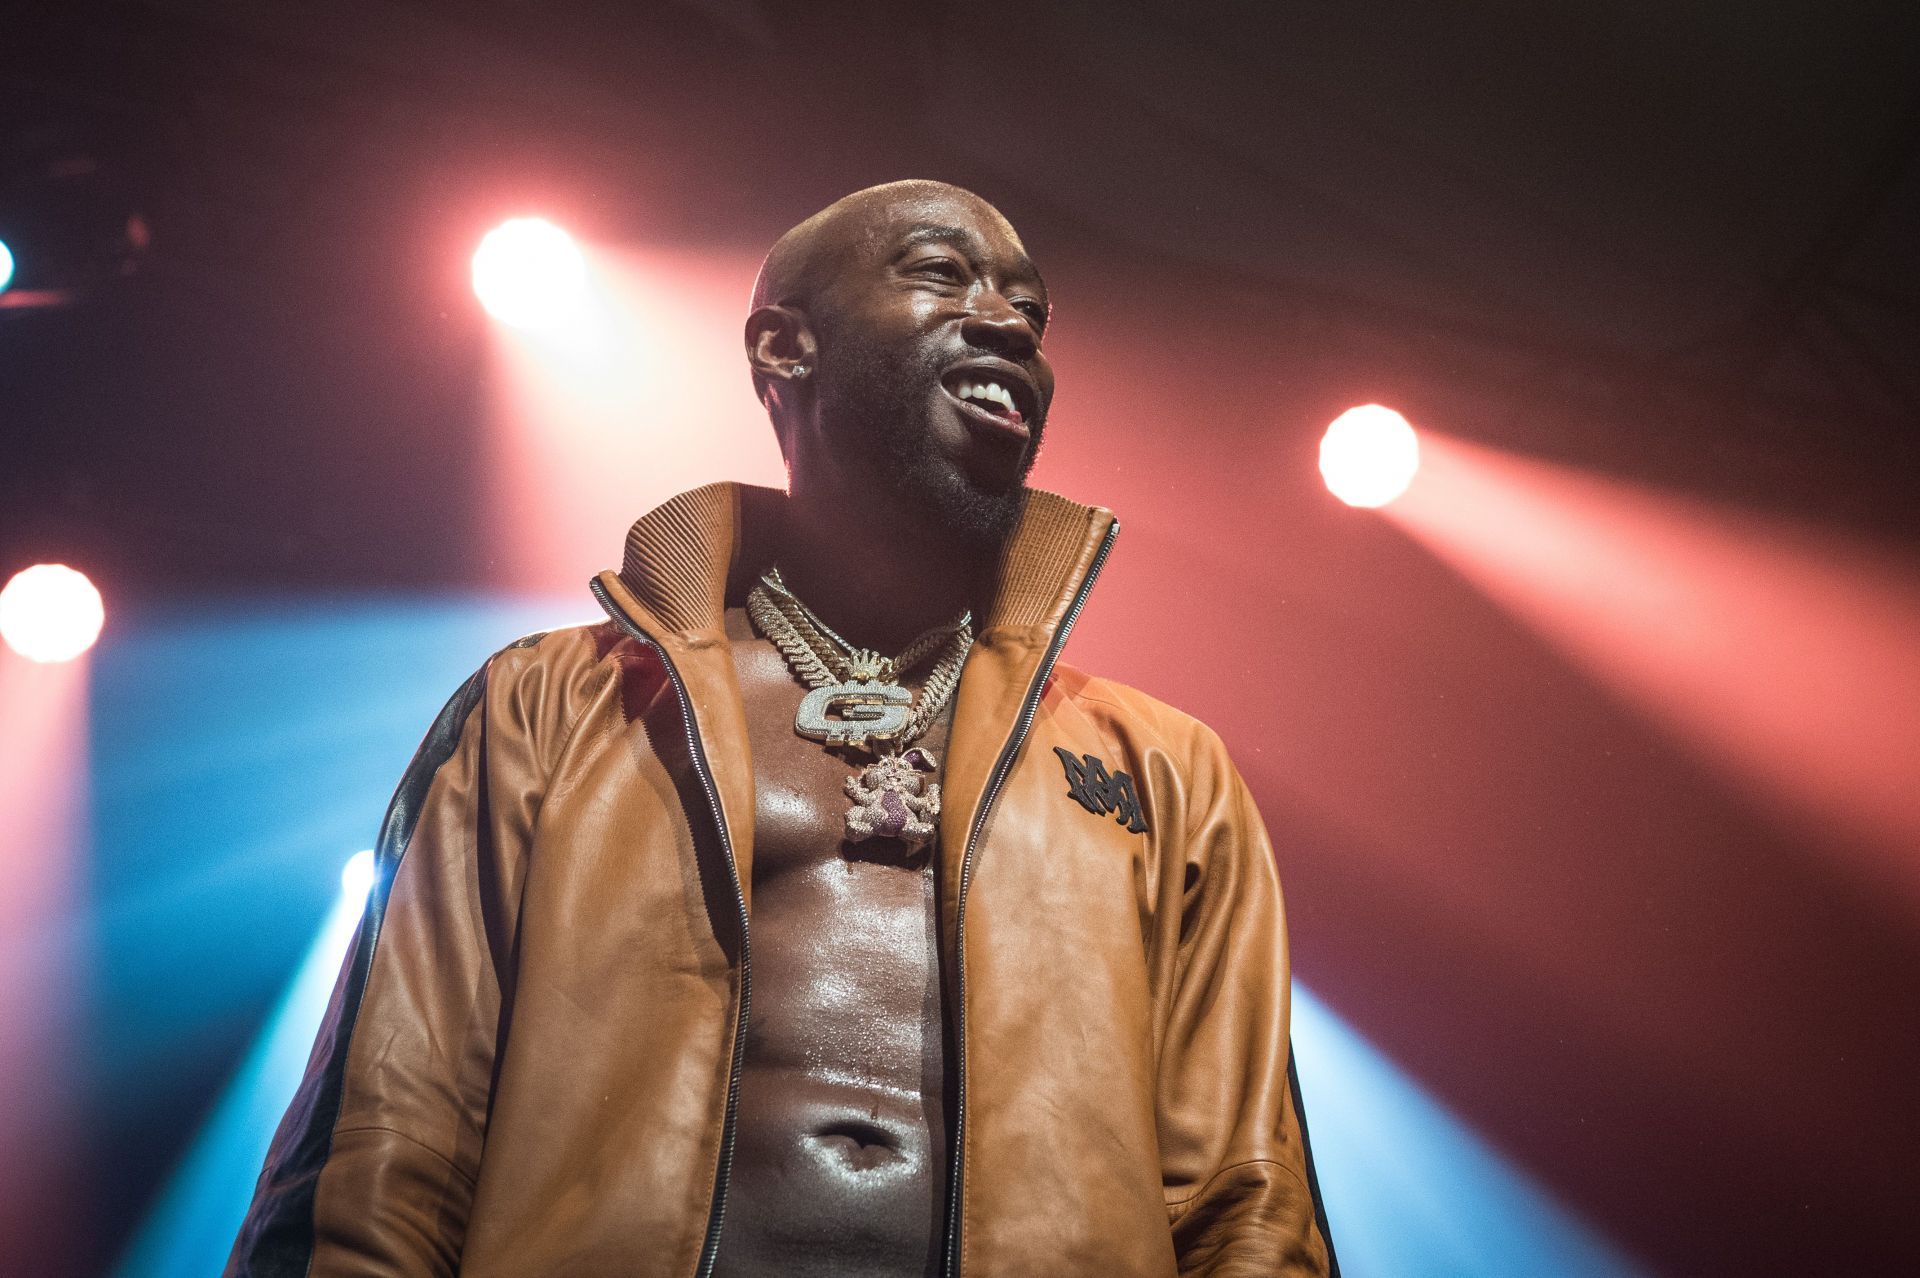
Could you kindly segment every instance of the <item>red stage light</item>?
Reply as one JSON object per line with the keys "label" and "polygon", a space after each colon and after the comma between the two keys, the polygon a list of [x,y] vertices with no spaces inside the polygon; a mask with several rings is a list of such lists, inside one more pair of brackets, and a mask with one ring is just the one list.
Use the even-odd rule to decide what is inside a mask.
{"label": "red stage light", "polygon": [[39,663],[67,662],[88,650],[97,639],[104,621],[104,608],[99,592],[84,574],[62,564],[39,564],[20,571],[0,592],[0,636],[17,654]]}
{"label": "red stage light", "polygon": [[581,249],[565,231],[543,218],[512,218],[485,235],[472,259],[472,281],[477,296],[489,313],[506,324],[523,329],[549,329],[578,317],[587,296],[587,268]]}
{"label": "red stage light", "polygon": [[1343,412],[1329,427],[1320,445],[1320,470],[1330,491],[1351,506],[1374,508],[1386,505],[1405,492],[1419,468],[1419,446],[1416,434],[1401,413],[1371,403]]}
{"label": "red stage light", "polygon": [[787,476],[764,409],[753,394],[739,339],[743,305],[760,263],[757,253],[618,249],[599,245],[588,250],[589,294],[573,318],[537,332],[489,324],[494,428],[489,436],[494,585],[519,592],[575,592],[579,580],[601,568],[634,517],[676,493],[725,478],[782,487]]}

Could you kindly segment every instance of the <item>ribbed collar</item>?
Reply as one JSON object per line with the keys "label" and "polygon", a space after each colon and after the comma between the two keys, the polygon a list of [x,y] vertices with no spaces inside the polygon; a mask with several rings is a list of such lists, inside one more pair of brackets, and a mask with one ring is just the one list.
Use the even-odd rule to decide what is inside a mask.
{"label": "ribbed collar", "polygon": [[[720,631],[728,602],[740,603],[753,582],[773,564],[773,538],[787,495],[775,489],[723,481],[675,496],[637,520],[629,531],[619,581],[664,632],[686,634]],[[1028,490],[1022,516],[998,563],[994,593],[980,627],[982,633],[1001,627],[1050,630],[1060,623],[1114,520],[1112,513],[1039,490]]]}

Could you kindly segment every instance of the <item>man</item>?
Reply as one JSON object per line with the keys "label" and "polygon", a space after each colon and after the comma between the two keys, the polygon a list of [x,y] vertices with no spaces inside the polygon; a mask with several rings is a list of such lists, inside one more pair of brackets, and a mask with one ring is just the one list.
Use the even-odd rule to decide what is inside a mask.
{"label": "man", "polygon": [[1024,487],[1052,402],[1047,290],[1010,225],[979,197],[939,183],[907,182],[849,195],[783,236],[763,266],[746,327],[747,358],[791,471],[789,494],[722,484],[678,496],[634,525],[621,569],[593,582],[609,620],[512,644],[454,695],[404,777],[384,825],[377,887],[299,1092],[278,1133],[228,1271],[248,1275],[1002,1275],[1325,1274],[1330,1263],[1287,1061],[1288,970],[1278,886],[1262,823],[1216,736],[1168,706],[1061,664],[1057,656],[1115,537],[1112,515]]}

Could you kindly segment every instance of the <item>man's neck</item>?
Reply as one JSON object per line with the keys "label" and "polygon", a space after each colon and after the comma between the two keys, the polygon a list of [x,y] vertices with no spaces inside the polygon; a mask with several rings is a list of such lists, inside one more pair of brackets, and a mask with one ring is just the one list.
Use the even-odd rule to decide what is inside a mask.
{"label": "man's neck", "polygon": [[966,547],[956,538],[937,529],[906,527],[878,518],[852,503],[807,500],[797,494],[789,500],[777,561],[784,583],[812,611],[849,642],[891,656],[927,630],[953,621],[963,610],[982,608],[997,554]]}

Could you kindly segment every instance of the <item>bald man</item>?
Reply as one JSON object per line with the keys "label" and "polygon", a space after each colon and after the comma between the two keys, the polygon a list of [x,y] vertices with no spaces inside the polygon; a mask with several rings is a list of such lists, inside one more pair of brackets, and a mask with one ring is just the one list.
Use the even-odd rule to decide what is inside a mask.
{"label": "bald man", "polygon": [[236,1275],[1014,1275],[1326,1274],[1333,1269],[1287,1048],[1288,970],[1278,880],[1260,816],[1215,734],[1170,706],[1064,664],[1059,654],[1118,533],[1112,514],[1026,487],[1053,398],[1046,286],[1009,222],[978,196],[940,183],[904,181],[851,194],[781,236],[760,272],[745,330],[746,357],[790,471],[787,493],[723,484],[680,495],[634,524],[621,568],[593,581],[607,621],[528,637],[499,652],[452,697],[403,778],[382,831],[381,875],[302,1084],[276,1137],[227,1271]]}

